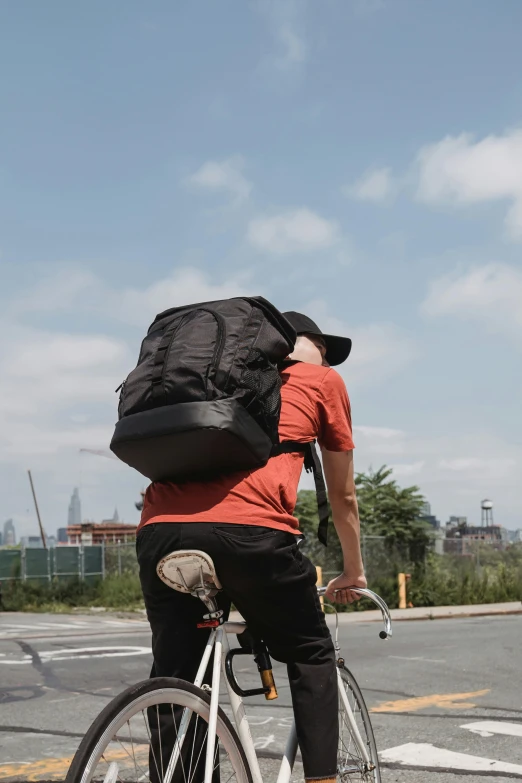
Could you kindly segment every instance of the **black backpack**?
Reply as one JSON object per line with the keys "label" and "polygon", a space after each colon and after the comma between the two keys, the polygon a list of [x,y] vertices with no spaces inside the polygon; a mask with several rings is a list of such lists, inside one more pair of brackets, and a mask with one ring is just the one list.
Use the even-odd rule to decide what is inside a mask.
{"label": "black backpack", "polygon": [[280,367],[294,348],[296,334],[292,326],[277,309],[261,296],[208,302],[170,309],[156,316],[142,344],[137,365],[121,386],[118,410],[119,418],[110,446],[115,455],[152,481],[181,481],[203,479],[229,472],[254,469],[265,464],[270,457],[285,452],[305,452],[305,468],[314,472],[320,507],[321,526],[320,537],[326,544],[327,508],[326,494],[319,461],[313,444],[279,441],[278,427],[281,403],[281,386]]}

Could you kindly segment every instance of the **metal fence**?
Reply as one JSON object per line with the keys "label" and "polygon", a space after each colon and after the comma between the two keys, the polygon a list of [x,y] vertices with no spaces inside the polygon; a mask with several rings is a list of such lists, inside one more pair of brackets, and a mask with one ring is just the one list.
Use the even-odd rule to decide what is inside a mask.
{"label": "metal fence", "polygon": [[39,548],[0,549],[0,583],[15,580],[30,581],[34,583],[43,583],[53,581],[65,581],[75,579],[83,581],[95,581],[104,577],[105,573],[103,546],[63,546],[49,549]]}
{"label": "metal fence", "polygon": [[[138,568],[135,545],[133,541],[98,545],[82,545],[78,546],[66,545],[48,549],[38,548],[0,548],[0,583],[12,580],[29,580],[42,583],[57,580],[75,579],[92,581],[109,576],[128,574],[138,574]],[[389,551],[385,549],[384,538],[372,536],[362,536],[362,549],[367,571],[371,574],[391,573],[393,566]],[[305,553],[318,565],[322,565],[324,574],[338,571],[336,547],[330,547],[326,550],[319,544],[316,554],[315,548]]]}
{"label": "metal fence", "polygon": [[[135,541],[96,545],[82,545],[78,546],[66,545],[48,549],[38,548],[0,548],[0,583],[11,580],[29,580],[42,583],[57,580],[75,579],[93,581],[110,576],[129,574],[138,574],[138,566],[136,556]],[[397,571],[404,570],[405,561],[402,553],[387,546],[385,537],[376,536],[361,536],[361,547],[368,580],[373,582],[384,577],[393,578]],[[303,548],[306,555],[317,565],[322,567],[324,576],[331,577],[342,570],[342,553],[332,534],[332,540],[327,550],[315,540],[308,540]]]}

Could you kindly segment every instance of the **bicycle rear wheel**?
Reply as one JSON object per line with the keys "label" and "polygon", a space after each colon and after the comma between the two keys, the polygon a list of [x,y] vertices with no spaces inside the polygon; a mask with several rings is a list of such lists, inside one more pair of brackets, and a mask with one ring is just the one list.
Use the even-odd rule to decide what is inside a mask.
{"label": "bicycle rear wheel", "polygon": [[340,670],[341,678],[349,704],[362,740],[366,747],[370,762],[369,766],[365,761],[354,739],[350,724],[341,697],[339,701],[339,735],[338,758],[338,779],[344,783],[380,783],[381,779],[377,749],[369,714],[360,689],[355,679],[349,670],[343,666]]}
{"label": "bicycle rear wheel", "polygon": [[[180,724],[183,714],[190,716],[186,735],[171,779],[173,783],[203,783],[210,700],[209,694],[190,683],[174,678],[153,678],[131,687],[110,702],[95,720],[82,741],[72,761],[65,783],[164,783],[172,752],[180,735]],[[251,773],[239,738],[224,712],[219,708],[216,731],[217,739],[214,760],[213,783],[252,783]]]}

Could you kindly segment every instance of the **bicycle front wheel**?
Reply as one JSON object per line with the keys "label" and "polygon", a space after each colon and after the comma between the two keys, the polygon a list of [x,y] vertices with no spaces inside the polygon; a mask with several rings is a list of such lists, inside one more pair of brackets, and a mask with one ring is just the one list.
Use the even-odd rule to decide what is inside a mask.
{"label": "bicycle front wheel", "polygon": [[340,670],[342,685],[346,694],[361,740],[365,747],[369,760],[369,764],[361,752],[354,737],[354,733],[341,696],[339,700],[339,735],[338,758],[338,779],[346,783],[380,783],[381,781],[377,749],[369,714],[360,689],[355,679],[349,670],[343,666]]}
{"label": "bicycle front wheel", "polygon": [[[153,678],[131,687],[110,702],[95,720],[82,741],[72,761],[65,783],[162,783],[169,779],[174,783],[203,783],[206,754],[210,700],[209,694],[190,683],[174,678]],[[219,708],[216,731],[217,738],[213,766],[213,783],[252,783],[251,773],[239,738],[224,712]]]}

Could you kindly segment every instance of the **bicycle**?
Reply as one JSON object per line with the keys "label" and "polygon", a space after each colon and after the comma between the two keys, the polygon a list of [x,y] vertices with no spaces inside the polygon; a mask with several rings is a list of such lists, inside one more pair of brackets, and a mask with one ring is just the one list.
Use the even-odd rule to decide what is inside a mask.
{"label": "bicycle", "polygon": [[[95,720],[83,739],[72,761],[65,783],[115,783],[119,781],[162,783],[225,783],[234,779],[239,783],[268,783],[263,778],[243,703],[245,697],[263,694],[268,701],[278,697],[268,652],[263,643],[250,639],[245,622],[224,621],[214,598],[221,586],[209,555],[196,551],[178,551],[167,556],[158,563],[158,575],[173,588],[200,598],[208,610],[199,626],[212,628],[193,684],[174,678],[156,678],[143,681],[129,688],[110,702]],[[356,781],[380,783],[379,760],[369,715],[360,689],[341,656],[338,635],[339,623],[336,611],[335,644],[339,690],[339,730],[338,777],[345,783]],[[233,659],[240,654],[253,654],[261,676],[262,688],[242,690],[233,671]],[[297,753],[297,740],[294,723],[289,734],[276,783],[290,783]],[[384,625],[379,638],[388,639],[392,634],[390,613],[383,600],[369,589],[352,588],[354,592],[371,599],[381,609]],[[220,705],[220,683],[223,674],[235,727]],[[230,649],[228,634],[236,634],[244,646]],[[210,687],[203,682],[213,651],[212,678]],[[324,595],[326,588],[318,588],[319,595]]]}

